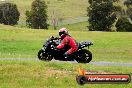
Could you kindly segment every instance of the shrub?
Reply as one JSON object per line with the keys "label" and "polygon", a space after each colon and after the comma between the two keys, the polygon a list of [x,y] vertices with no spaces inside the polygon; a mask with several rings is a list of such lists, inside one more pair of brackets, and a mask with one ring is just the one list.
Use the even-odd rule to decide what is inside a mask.
{"label": "shrub", "polygon": [[126,17],[123,17],[119,18],[115,26],[116,26],[117,30],[118,31],[123,32],[127,31],[125,32],[132,32],[132,25]]}

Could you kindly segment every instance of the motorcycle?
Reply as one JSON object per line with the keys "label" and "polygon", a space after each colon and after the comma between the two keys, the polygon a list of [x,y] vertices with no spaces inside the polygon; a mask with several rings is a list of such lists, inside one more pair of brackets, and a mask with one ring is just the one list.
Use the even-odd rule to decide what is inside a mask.
{"label": "motorcycle", "polygon": [[85,47],[89,47],[90,46],[94,44],[90,41],[86,41],[78,43],[77,42],[78,46],[78,51],[73,53],[67,58],[65,58],[64,53],[70,49],[71,48],[67,45],[65,45],[63,49],[56,49],[55,47],[61,43],[61,39],[60,38],[54,37],[53,36],[51,37],[43,44],[43,48],[38,51],[38,59],[40,60],[47,61],[51,61],[53,59],[63,61],[75,61],[75,60],[79,63],[89,63],[92,59],[92,53],[88,50],[89,48],[88,49],[84,49]]}

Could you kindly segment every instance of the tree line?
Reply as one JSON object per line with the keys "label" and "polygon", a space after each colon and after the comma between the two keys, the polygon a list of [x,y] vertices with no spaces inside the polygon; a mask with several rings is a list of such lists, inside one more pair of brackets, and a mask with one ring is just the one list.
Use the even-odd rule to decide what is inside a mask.
{"label": "tree line", "polygon": [[[119,0],[88,0],[88,2],[90,5],[87,9],[88,22],[89,23],[88,28],[89,31],[128,31],[128,32],[132,31],[132,0],[125,0],[123,4],[125,5],[127,9],[124,9],[120,6],[118,6],[114,5],[114,2],[119,2]],[[31,28],[38,29],[48,29],[47,18],[48,20],[47,10],[47,6],[44,0],[34,0],[32,3],[31,8],[32,9],[25,12],[26,18],[26,25]],[[10,3],[1,3],[0,6],[0,23],[2,23],[6,25],[13,25],[18,24],[20,14],[17,8],[16,4]],[[113,30],[112,27],[115,26],[116,28],[116,30]]]}

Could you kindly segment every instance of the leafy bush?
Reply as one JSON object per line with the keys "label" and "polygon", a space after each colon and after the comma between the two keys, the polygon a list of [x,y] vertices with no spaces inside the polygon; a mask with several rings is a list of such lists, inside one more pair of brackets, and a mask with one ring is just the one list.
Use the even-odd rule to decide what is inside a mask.
{"label": "leafy bush", "polygon": [[17,23],[19,19],[20,14],[17,8],[16,4],[10,3],[3,3],[1,4],[0,5],[0,23],[2,23],[6,25],[13,25],[17,24]]}
{"label": "leafy bush", "polygon": [[126,17],[123,17],[119,18],[115,26],[116,26],[117,30],[117,31],[126,32],[124,31],[128,32],[132,32],[132,25]]}

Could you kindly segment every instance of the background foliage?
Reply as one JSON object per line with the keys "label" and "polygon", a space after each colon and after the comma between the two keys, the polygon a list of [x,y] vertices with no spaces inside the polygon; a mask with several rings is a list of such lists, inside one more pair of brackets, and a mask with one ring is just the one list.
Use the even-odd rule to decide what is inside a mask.
{"label": "background foliage", "polygon": [[110,0],[89,0],[90,6],[90,8],[89,6],[87,11],[88,11],[89,20],[88,18],[89,24],[90,24],[88,28],[89,28],[90,31],[111,31],[112,24],[114,23],[116,19],[116,15],[112,12],[114,12],[114,6],[112,1]]}
{"label": "background foliage", "polygon": [[10,3],[1,3],[0,6],[0,23],[2,23],[6,25],[13,25],[17,24],[17,23],[19,19],[20,14],[17,8],[16,4]]}
{"label": "background foliage", "polygon": [[117,30],[118,31],[122,31],[123,32],[127,31],[128,32],[132,32],[132,25],[126,17],[122,17],[120,18],[119,18],[115,26],[116,26]]}
{"label": "background foliage", "polygon": [[47,29],[48,28],[47,19],[47,6],[45,2],[46,1],[36,0],[34,2],[33,0],[31,11],[26,11],[27,21],[26,19],[26,24],[30,27],[36,29]]}

